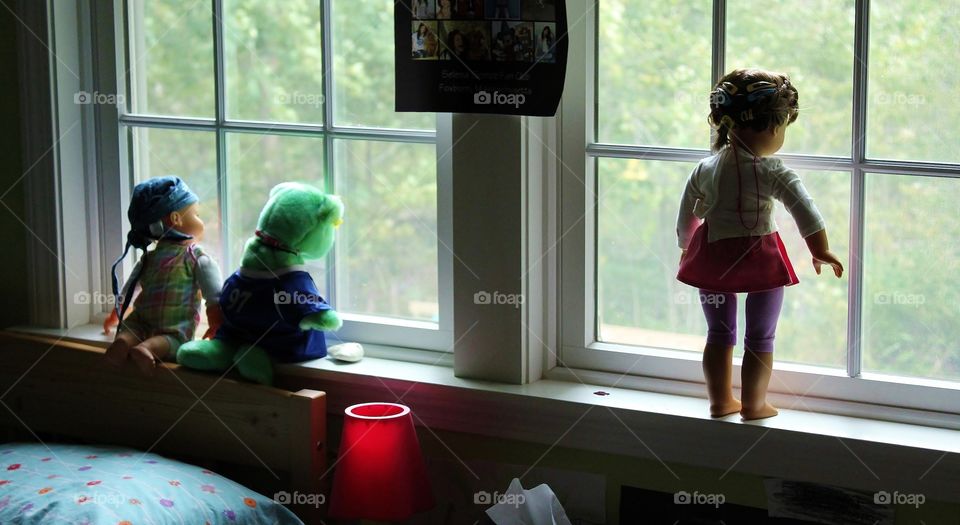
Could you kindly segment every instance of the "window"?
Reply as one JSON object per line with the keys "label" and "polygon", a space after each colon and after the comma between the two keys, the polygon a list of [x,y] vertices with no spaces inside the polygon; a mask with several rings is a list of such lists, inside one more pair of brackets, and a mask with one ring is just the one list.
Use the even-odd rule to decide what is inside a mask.
{"label": "window", "polygon": [[207,224],[204,245],[218,260],[226,275],[239,265],[245,241],[251,236],[271,186],[286,180],[307,182],[342,196],[348,208],[334,248],[326,260],[309,264],[318,286],[346,321],[338,336],[369,342],[449,351],[452,320],[441,306],[442,258],[450,254],[438,251],[438,178],[449,174],[438,173],[436,116],[393,112],[393,1],[297,0],[279,3],[262,0],[220,0],[185,3],[168,0],[131,0],[115,4],[122,35],[117,36],[127,106],[120,116],[120,149],[130,151],[127,178],[131,183],[170,173],[182,176],[201,199],[201,212]]}
{"label": "window", "polygon": [[[953,124],[960,116],[960,73],[949,65],[957,53],[951,37],[960,2],[833,1],[737,0],[651,2],[612,0],[573,9],[571,32],[571,63],[563,105],[562,254],[562,361],[565,366],[702,382],[699,361],[706,329],[696,291],[675,280],[679,256],[674,227],[682,186],[698,160],[709,155],[708,93],[721,74],[737,67],[760,67],[788,73],[800,92],[800,117],[790,128],[780,156],[799,173],[826,220],[832,250],[840,255],[847,269],[843,279],[816,275],[792,218],[779,205],[776,219],[802,284],[788,289],[778,328],[776,359],[780,370],[770,391],[956,412],[960,397],[960,328],[956,322],[960,273],[955,239],[960,233],[955,216],[960,192],[960,130]],[[945,397],[933,402],[928,387],[935,387]],[[741,306],[738,335],[742,341],[743,310]]]}

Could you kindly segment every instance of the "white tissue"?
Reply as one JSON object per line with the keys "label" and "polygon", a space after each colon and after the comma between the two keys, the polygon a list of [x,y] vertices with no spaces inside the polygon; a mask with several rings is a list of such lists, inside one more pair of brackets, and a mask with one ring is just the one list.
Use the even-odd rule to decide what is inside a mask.
{"label": "white tissue", "polygon": [[328,355],[332,358],[340,361],[351,362],[355,362],[359,361],[363,358],[364,354],[362,346],[360,344],[351,342],[339,344],[328,347]]}
{"label": "white tissue", "polygon": [[551,488],[545,484],[541,484],[529,490],[523,488],[518,478],[514,478],[511,482],[506,493],[498,497],[498,503],[485,511],[496,525],[571,525],[570,521]]}

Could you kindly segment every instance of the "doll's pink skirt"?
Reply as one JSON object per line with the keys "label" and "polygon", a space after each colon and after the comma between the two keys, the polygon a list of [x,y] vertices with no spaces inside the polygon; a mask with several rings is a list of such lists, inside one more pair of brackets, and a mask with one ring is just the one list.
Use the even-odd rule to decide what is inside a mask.
{"label": "doll's pink skirt", "polygon": [[729,238],[708,242],[707,224],[705,220],[695,231],[679,269],[677,279],[689,285],[709,291],[738,293],[770,290],[778,287],[795,285],[799,282],[784,245],[777,231],[766,235]]}

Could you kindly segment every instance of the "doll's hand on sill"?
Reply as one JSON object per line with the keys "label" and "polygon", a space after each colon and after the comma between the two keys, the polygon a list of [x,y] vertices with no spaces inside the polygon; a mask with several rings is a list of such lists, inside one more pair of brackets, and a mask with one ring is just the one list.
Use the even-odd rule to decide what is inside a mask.
{"label": "doll's hand on sill", "polygon": [[215,335],[218,329],[223,322],[223,318],[222,311],[219,304],[211,304],[206,307],[206,312],[208,327],[204,333],[202,339],[212,339]]}
{"label": "doll's hand on sill", "polygon": [[103,323],[103,335],[110,335],[117,326],[118,326],[119,322],[116,310],[115,309],[111,309],[110,313]]}

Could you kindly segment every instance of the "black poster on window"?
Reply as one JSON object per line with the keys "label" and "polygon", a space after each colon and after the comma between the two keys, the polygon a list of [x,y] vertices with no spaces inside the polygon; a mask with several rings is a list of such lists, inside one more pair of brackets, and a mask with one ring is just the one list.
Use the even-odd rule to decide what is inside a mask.
{"label": "black poster on window", "polygon": [[543,116],[554,116],[563,90],[568,45],[565,0],[400,0],[395,7],[396,112],[451,112]]}

